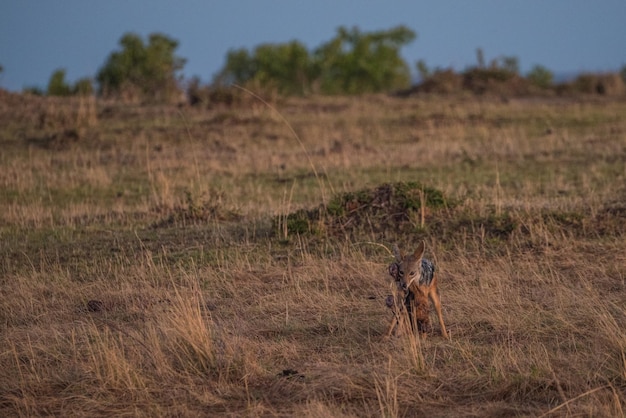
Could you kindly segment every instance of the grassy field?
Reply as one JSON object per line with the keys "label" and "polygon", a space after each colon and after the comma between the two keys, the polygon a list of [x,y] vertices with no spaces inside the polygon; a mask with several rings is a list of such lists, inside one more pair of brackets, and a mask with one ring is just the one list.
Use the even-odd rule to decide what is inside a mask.
{"label": "grassy field", "polygon": [[[626,404],[626,101],[596,99],[394,98],[390,97],[279,99],[267,105],[251,97],[234,107],[139,106],[84,100],[24,97],[0,92],[0,416],[387,416],[625,416]],[[382,339],[392,315],[383,303],[392,286],[387,272],[392,244],[411,250],[421,239],[427,243],[427,256],[436,261],[445,320],[452,339],[441,339],[434,316],[435,331],[423,340],[410,335]]]}

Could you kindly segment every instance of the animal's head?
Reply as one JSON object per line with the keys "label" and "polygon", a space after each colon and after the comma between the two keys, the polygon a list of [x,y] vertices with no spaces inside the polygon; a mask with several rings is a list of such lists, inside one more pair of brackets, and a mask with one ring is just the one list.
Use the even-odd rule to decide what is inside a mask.
{"label": "animal's head", "polygon": [[413,282],[419,283],[421,276],[421,270],[422,259],[425,249],[425,243],[422,241],[415,251],[412,253],[405,255],[400,251],[397,245],[394,246],[393,253],[395,257],[395,261],[389,268],[390,275],[395,279],[398,286],[405,291],[407,291]]}

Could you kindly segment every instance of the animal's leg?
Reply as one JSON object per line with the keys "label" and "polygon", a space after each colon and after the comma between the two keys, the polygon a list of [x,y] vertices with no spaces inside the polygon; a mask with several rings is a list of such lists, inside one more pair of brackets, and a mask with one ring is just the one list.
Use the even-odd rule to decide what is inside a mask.
{"label": "animal's leg", "polygon": [[442,314],[442,311],[440,299],[436,286],[432,286],[430,293],[429,291],[429,296],[435,308],[438,318],[441,329],[441,333],[444,338],[449,338],[444,322]]}

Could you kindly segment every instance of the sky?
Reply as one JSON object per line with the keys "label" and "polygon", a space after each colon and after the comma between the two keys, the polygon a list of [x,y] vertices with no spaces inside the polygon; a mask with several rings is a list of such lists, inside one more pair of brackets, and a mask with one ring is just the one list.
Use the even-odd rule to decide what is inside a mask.
{"label": "sky", "polygon": [[149,34],[159,32],[179,41],[177,55],[188,60],[182,74],[187,78],[198,76],[204,82],[210,82],[223,65],[229,48],[252,48],[263,43],[282,43],[297,39],[311,50],[334,37],[339,26],[357,27],[362,31],[385,30],[402,24],[417,32],[417,39],[400,51],[413,70],[418,59],[424,60],[430,68],[452,68],[459,71],[476,64],[476,49],[482,48],[486,62],[504,56],[516,56],[523,74],[539,63],[558,75],[589,71],[597,72],[617,71],[626,65],[626,0],[440,0],[436,1],[406,0],[374,1],[312,0],[108,0],[104,1],[76,0],[43,1],[39,0],[1,0],[0,7],[0,88],[15,91],[34,86],[45,88],[52,73],[59,68],[66,69],[66,80],[71,83],[82,77],[94,77],[111,52],[119,49],[118,41],[127,32],[137,33],[146,39]]}

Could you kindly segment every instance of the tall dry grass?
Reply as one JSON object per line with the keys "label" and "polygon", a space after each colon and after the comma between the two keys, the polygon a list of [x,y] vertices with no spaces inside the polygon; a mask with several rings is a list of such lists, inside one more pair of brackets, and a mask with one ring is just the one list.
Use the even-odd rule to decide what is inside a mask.
{"label": "tall dry grass", "polygon": [[[623,416],[626,399],[626,312],[625,175],[626,131],[623,102],[551,99],[510,101],[370,96],[366,98],[323,98],[279,100],[274,104],[291,126],[264,105],[204,110],[97,103],[97,114],[76,128],[77,115],[91,114],[78,104],[37,102],[11,97],[15,104],[3,107],[2,153],[0,157],[0,394],[0,413],[7,416],[63,415],[208,416]],[[455,206],[416,213],[412,229],[378,231],[375,218],[345,236],[320,227],[317,234],[297,235],[287,227],[287,215],[300,208],[316,208],[329,195],[396,181],[416,180],[445,192]],[[381,338],[392,316],[383,303],[390,285],[385,273],[391,244],[409,245],[426,239],[428,254],[439,265],[441,298],[451,341],[441,339],[436,331],[423,340],[409,334],[386,342]],[[29,123],[43,116],[47,123],[38,127]]]}

